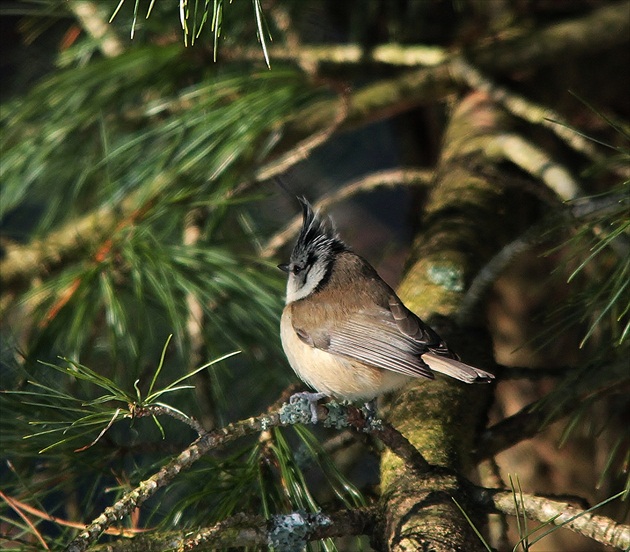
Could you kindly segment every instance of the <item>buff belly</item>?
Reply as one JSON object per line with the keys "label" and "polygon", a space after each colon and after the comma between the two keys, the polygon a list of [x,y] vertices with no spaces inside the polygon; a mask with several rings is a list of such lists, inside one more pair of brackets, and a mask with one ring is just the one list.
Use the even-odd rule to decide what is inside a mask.
{"label": "buff belly", "polygon": [[368,401],[379,395],[398,388],[409,381],[410,377],[390,371],[372,367],[360,362],[334,355],[322,350],[312,347],[300,340],[292,325],[290,310],[286,308],[281,319],[281,339],[284,350],[290,364],[300,379],[317,391],[341,399],[352,401]]}

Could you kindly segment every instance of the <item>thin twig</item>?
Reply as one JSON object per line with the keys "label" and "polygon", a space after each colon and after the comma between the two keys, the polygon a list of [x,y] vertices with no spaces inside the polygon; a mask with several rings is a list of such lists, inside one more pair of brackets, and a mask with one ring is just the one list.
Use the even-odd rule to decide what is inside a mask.
{"label": "thin twig", "polygon": [[325,143],[338,129],[347,116],[348,110],[348,100],[347,95],[343,94],[337,105],[337,111],[331,122],[319,130],[315,131],[279,157],[258,168],[254,173],[253,177],[240,183],[225,194],[226,199],[232,198],[241,194],[250,188],[253,184],[266,181],[276,177],[284,173],[298,163],[307,159],[314,150]]}
{"label": "thin twig", "polygon": [[[185,298],[187,310],[186,328],[189,342],[188,366],[191,370],[203,363],[203,355],[205,343],[203,331],[205,322],[204,307],[200,297],[192,291],[188,291]],[[202,424],[207,431],[215,428],[217,424],[213,404],[212,382],[209,371],[204,370],[193,375],[195,395],[201,412],[200,416]],[[184,220],[183,241],[184,246],[189,247],[196,246],[201,237],[203,224],[206,218],[207,210],[198,207],[190,210],[186,215]]]}
{"label": "thin twig", "polygon": [[[21,516],[18,511],[25,512],[44,520],[54,523],[61,526],[68,527],[80,530],[84,528],[84,524],[63,519],[31,506],[12,497],[6,495],[0,490],[0,497],[4,500]],[[153,530],[153,528],[129,528],[122,527],[118,528],[108,528],[103,532],[108,535],[127,537],[132,537],[138,534],[148,532]]]}
{"label": "thin twig", "polygon": [[407,438],[390,424],[379,420],[371,422],[362,411],[354,407],[348,407],[349,411],[349,418],[350,425],[359,431],[369,433],[377,438],[405,462],[411,468],[422,474],[431,471],[432,467],[418,450],[411,444]]}
{"label": "thin twig", "polygon": [[109,422],[101,431],[97,437],[89,444],[74,450],[74,452],[82,452],[95,445],[105,434],[111,427],[120,413],[121,413],[121,409],[117,408]]}
{"label": "thin twig", "polygon": [[168,416],[184,423],[196,431],[199,436],[205,435],[206,431],[202,425],[197,420],[182,413],[174,409],[159,405],[153,405],[141,406],[133,405],[131,409],[131,415],[136,418],[151,416]]}
{"label": "thin twig", "polygon": [[[424,169],[412,168],[400,168],[381,171],[361,177],[343,186],[331,193],[323,196],[315,203],[315,208],[325,210],[331,206],[357,194],[371,191],[380,187],[392,187],[404,185],[428,185],[433,175],[432,171]],[[301,216],[296,216],[279,232],[272,237],[263,248],[260,254],[263,258],[273,257],[283,246],[296,236],[301,225]]]}
{"label": "thin twig", "polygon": [[67,547],[67,552],[82,552],[87,549],[89,545],[95,541],[102,532],[114,523],[127,515],[175,478],[182,471],[188,469],[207,452],[218,449],[235,440],[260,431],[272,425],[280,425],[279,414],[271,415],[264,414],[255,418],[250,418],[204,434],[175,458],[165,465],[156,473],[139,484],[136,488],[122,496],[117,502],[107,508],[84,529]]}
{"label": "thin twig", "polygon": [[545,427],[552,423],[565,417],[575,409],[575,405],[588,400],[595,400],[610,393],[613,388],[623,393],[620,381],[614,381],[613,383],[605,382],[598,388],[590,388],[586,391],[573,391],[573,396],[568,396],[560,403],[547,401],[541,405],[541,401],[534,401],[524,407],[516,413],[487,428],[480,436],[477,443],[477,448],[473,455],[474,460],[479,461],[489,458],[519,443],[535,436]]}
{"label": "thin twig", "polygon": [[[595,515],[591,513],[596,507],[589,509],[578,508],[567,502],[531,494],[519,493],[518,500],[523,506],[523,513],[530,519],[555,526],[563,526],[603,544],[623,550],[627,550],[630,546],[630,525],[620,524],[607,517]],[[473,493],[474,498],[482,506],[496,512],[501,512],[513,516],[517,514],[513,492],[506,490],[477,488]],[[543,538],[541,534],[536,540]]]}
{"label": "thin twig", "polygon": [[506,245],[493,257],[481,269],[476,275],[461,301],[456,317],[458,324],[464,326],[471,323],[473,317],[485,297],[499,277],[515,257],[528,250],[539,240],[540,232],[540,225],[535,225],[516,239]]}

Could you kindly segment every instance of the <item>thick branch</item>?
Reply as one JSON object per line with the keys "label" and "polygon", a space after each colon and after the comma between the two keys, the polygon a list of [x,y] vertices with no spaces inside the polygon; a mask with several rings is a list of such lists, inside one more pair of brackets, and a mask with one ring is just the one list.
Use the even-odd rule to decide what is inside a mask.
{"label": "thick branch", "polygon": [[[473,167],[489,163],[484,152],[498,133],[505,131],[504,115],[482,94],[472,94],[456,109],[445,136],[445,144],[437,172],[436,185],[426,204],[425,223],[414,250],[412,264],[399,289],[401,297],[411,309],[425,319],[434,312],[453,317],[457,311],[467,282],[503,243],[519,230],[515,223],[500,213],[509,213],[502,183],[499,179],[484,179]],[[460,505],[468,499],[459,479],[450,477],[449,472],[466,472],[472,465],[471,453],[477,429],[485,419],[490,387],[466,385],[442,379],[416,384],[398,396],[390,413],[390,420],[430,462],[449,469],[443,478],[433,472],[430,477],[416,478],[402,467],[400,461],[385,451],[381,465],[382,485],[386,511],[385,547],[394,550],[430,548],[437,551],[482,549],[480,543],[450,497],[455,497]],[[492,364],[490,339],[479,329],[470,329],[463,335],[438,327],[439,331],[467,362],[484,366]],[[482,519],[472,520],[481,525]]]}
{"label": "thick branch", "polygon": [[630,2],[624,1],[611,3],[583,16],[554,24],[546,28],[499,45],[495,44],[489,47],[480,47],[470,54],[474,64],[493,73],[500,73],[516,69],[539,67],[545,64],[556,63],[561,59],[564,63],[579,56],[605,50],[618,45],[627,43],[630,30]]}
{"label": "thick branch", "polygon": [[480,436],[474,454],[475,462],[494,457],[504,450],[533,437],[550,424],[563,418],[575,410],[576,405],[582,404],[585,400],[593,401],[604,396],[608,396],[613,392],[626,392],[629,385],[629,379],[622,377],[609,381],[599,382],[599,387],[590,386],[585,382],[577,387],[570,383],[565,386],[566,392],[561,402],[553,401],[540,402],[536,401],[524,407],[516,413],[487,428]]}
{"label": "thick branch", "polygon": [[[481,46],[469,53],[474,64],[496,73],[503,73],[524,67],[529,68],[607,49],[627,42],[630,28],[630,5],[626,2],[614,2],[585,15],[554,24],[530,34],[488,45]],[[432,67],[449,62],[449,54],[445,49],[431,45],[382,44],[366,49],[356,44],[317,46],[302,45],[298,47],[275,46],[268,49],[270,58],[276,60],[294,60],[300,64],[338,67],[376,65],[380,64],[401,67]],[[235,49],[228,51],[228,58],[260,60],[260,49]]]}

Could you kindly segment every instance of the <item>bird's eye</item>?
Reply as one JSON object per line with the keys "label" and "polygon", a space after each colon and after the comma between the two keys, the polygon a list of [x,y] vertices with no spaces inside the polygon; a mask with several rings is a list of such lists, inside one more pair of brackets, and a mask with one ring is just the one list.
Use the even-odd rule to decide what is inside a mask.
{"label": "bird's eye", "polygon": [[292,269],[293,274],[297,275],[298,274],[303,270],[303,267],[300,265],[294,265]]}

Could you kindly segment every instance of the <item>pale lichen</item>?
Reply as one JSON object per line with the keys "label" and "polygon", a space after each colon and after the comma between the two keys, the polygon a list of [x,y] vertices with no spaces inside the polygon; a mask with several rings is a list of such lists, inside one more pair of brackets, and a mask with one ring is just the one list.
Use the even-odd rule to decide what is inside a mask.
{"label": "pale lichen", "polygon": [[309,535],[314,530],[319,527],[330,525],[331,521],[329,517],[320,513],[308,513],[301,511],[297,511],[289,514],[273,516],[270,521],[270,526],[268,534],[268,546],[276,552],[296,552],[305,550]]}
{"label": "pale lichen", "polygon": [[458,292],[462,292],[464,289],[464,276],[462,270],[450,264],[432,264],[427,271],[427,277],[430,282],[436,285],[443,287],[449,291]]}
{"label": "pale lichen", "polygon": [[299,423],[307,424],[312,422],[312,415],[309,401],[305,398],[302,398],[282,405],[279,411],[279,419],[282,425],[293,425]]}

